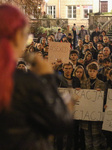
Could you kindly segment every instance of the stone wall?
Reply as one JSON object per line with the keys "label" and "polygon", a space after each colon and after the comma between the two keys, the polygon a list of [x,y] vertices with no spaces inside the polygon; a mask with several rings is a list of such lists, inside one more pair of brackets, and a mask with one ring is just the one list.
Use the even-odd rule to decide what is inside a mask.
{"label": "stone wall", "polygon": [[47,19],[32,19],[31,18],[30,23],[35,25],[36,23],[43,27],[47,28],[54,27],[61,27],[66,28],[68,24],[68,19],[49,19],[45,18]]}

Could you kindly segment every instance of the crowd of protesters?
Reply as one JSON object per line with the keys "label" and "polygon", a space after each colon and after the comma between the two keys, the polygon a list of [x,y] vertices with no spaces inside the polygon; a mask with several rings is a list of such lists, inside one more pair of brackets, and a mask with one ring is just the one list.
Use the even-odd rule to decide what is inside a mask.
{"label": "crowd of protesters", "polygon": [[[52,66],[55,72],[59,77],[57,81],[58,87],[67,88],[74,88],[78,90],[83,89],[91,89],[104,91],[105,95],[104,102],[104,112],[107,106],[106,103],[106,99],[108,88],[112,88],[112,42],[107,36],[105,31],[99,31],[99,29],[97,26],[95,29],[90,35],[87,30],[84,29],[84,25],[81,25],[81,31],[77,32],[76,24],[74,24],[70,33],[66,34],[62,33],[60,27],[57,33],[50,35],[46,37],[39,37],[37,41],[33,41],[31,45],[26,47],[25,53],[31,53],[38,54],[46,60],[48,60],[49,46],[49,42],[63,42],[70,43],[70,54],[68,63],[63,63],[61,59],[56,59]],[[79,121],[73,120],[73,127],[72,131],[65,136],[54,137],[54,147],[58,150],[64,150],[62,149],[71,150],[80,150],[78,149],[85,150],[97,150],[112,149],[112,133],[108,131],[102,131],[102,122],[83,121]],[[25,72],[30,70],[24,60],[20,60],[17,65],[17,69],[23,69]]]}

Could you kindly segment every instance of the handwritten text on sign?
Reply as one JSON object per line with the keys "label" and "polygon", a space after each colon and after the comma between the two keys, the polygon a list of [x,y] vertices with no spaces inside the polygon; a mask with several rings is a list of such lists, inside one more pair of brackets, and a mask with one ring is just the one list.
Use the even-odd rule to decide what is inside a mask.
{"label": "handwritten text on sign", "polygon": [[51,62],[51,63],[56,61],[56,59],[61,59],[63,63],[66,63],[67,62],[68,64],[69,60],[70,47],[70,43],[66,43],[54,42],[50,42],[49,46],[49,50],[48,57],[49,62]]}
{"label": "handwritten text on sign", "polygon": [[[95,121],[102,121],[103,119],[103,103],[104,93],[103,91],[89,90],[86,89],[76,90],[73,89],[69,92],[72,93],[74,97],[78,97],[78,101],[74,107],[74,119],[78,120]],[[69,89],[65,89],[62,88],[60,91],[62,94],[62,89],[63,89],[63,92],[65,92]]]}
{"label": "handwritten text on sign", "polygon": [[103,125],[103,130],[112,131],[112,89],[110,89],[108,90],[107,99],[107,107],[105,113]]}

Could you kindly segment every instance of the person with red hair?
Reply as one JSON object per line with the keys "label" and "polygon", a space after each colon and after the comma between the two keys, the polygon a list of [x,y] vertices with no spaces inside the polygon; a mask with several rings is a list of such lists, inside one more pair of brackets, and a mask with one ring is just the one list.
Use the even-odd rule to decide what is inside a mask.
{"label": "person with red hair", "polygon": [[4,4],[0,6],[0,22],[1,20],[0,27],[0,121],[0,149],[3,150],[45,150],[50,149],[48,142],[48,136],[52,134],[59,134],[59,135],[64,133],[71,128],[71,116],[69,113],[68,109],[64,103],[63,99],[60,96],[57,90],[55,76],[53,73],[52,67],[46,62],[36,55],[34,57],[34,62],[32,68],[31,67],[32,72],[24,72],[21,70],[16,70],[16,63],[19,57],[21,57],[23,52],[25,48],[28,35],[28,22],[23,14],[16,8],[12,6]]}

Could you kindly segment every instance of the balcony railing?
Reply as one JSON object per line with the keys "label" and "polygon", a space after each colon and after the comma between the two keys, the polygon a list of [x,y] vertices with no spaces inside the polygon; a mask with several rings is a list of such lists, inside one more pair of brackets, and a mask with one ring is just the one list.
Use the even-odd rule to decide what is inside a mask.
{"label": "balcony railing", "polygon": [[112,26],[112,17],[111,19],[107,21],[104,25],[102,25],[101,29],[105,31],[106,31],[107,34],[110,30]]}

